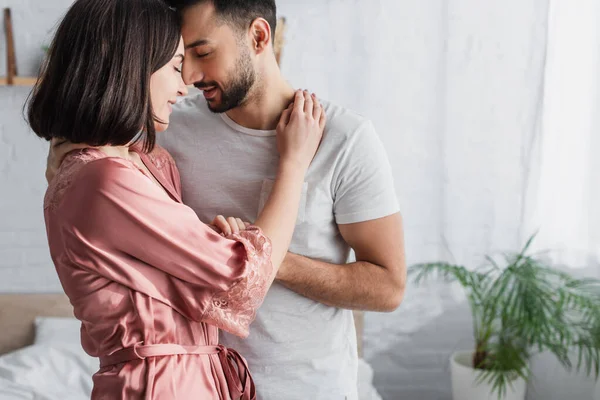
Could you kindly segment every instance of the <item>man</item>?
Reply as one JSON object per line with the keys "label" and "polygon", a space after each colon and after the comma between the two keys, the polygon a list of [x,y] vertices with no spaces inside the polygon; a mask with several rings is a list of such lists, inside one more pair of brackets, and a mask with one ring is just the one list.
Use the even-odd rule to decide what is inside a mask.
{"label": "man", "polygon": [[[357,400],[357,348],[352,309],[389,312],[397,308],[403,298],[406,274],[402,223],[386,153],[370,121],[337,105],[322,100],[327,116],[327,123],[321,145],[306,175],[299,215],[291,248],[245,340],[223,332],[221,340],[224,344],[239,351],[247,360],[261,400]],[[185,82],[201,89],[203,93],[188,97],[174,106],[168,131],[158,137],[158,142],[174,156],[181,174],[184,200],[204,222],[212,221],[217,214],[253,221],[270,193],[278,158],[274,131],[281,114],[294,98],[294,90],[282,77],[273,52],[273,40],[276,24],[275,0],[165,0],[181,14],[182,34],[186,49],[182,73]],[[47,176],[50,180],[61,156],[51,152]],[[352,248],[357,262],[347,263]]]}
{"label": "man", "polygon": [[[222,343],[238,350],[248,361],[261,400],[316,400],[357,399],[357,356],[356,339],[351,309],[392,312],[400,303],[404,293],[405,267],[402,225],[387,157],[370,121],[339,106],[323,101],[327,116],[327,123],[322,144],[307,174],[298,220],[290,251],[246,339],[223,333]],[[294,89],[282,78],[273,50],[273,40],[276,24],[275,0],[173,0],[167,2],[181,13],[182,33],[186,51],[182,74],[185,82],[203,90],[203,94],[186,98],[174,108],[169,130],[158,142],[173,155],[181,172],[184,201],[205,221],[212,221],[216,213],[253,221],[269,193],[278,158],[274,130],[282,112],[293,99]],[[357,262],[346,264],[351,247],[355,250]]]}

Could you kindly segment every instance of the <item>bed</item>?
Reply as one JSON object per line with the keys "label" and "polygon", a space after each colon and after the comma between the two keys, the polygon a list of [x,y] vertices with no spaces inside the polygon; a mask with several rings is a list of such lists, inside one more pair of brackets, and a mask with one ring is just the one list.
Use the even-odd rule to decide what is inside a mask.
{"label": "bed", "polygon": [[[0,294],[0,400],[79,400],[88,399],[92,386],[91,376],[98,368],[97,360],[89,356],[81,349],[79,337],[79,322],[73,318],[71,305],[64,294]],[[372,369],[361,357],[359,367],[359,392],[360,400],[377,400],[381,399],[372,385]],[[355,316],[360,355],[362,355],[362,329],[364,318],[363,313],[355,312]]]}

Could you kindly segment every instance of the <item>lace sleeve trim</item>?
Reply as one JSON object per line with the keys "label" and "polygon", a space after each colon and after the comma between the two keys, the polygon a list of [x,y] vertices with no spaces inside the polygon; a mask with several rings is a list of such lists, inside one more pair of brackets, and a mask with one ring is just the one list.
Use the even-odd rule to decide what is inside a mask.
{"label": "lace sleeve trim", "polygon": [[257,226],[251,226],[246,230],[228,237],[242,243],[246,250],[246,264],[247,272],[244,278],[235,283],[229,290],[218,293],[214,295],[204,314],[205,321],[240,337],[247,337],[249,333],[249,326],[256,316],[257,310],[261,305],[273,279],[273,268],[271,260],[271,242]]}

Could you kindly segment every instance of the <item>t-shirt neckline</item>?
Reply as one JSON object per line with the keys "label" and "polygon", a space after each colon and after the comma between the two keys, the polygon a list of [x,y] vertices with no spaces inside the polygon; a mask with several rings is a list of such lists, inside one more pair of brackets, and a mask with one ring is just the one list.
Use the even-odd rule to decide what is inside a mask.
{"label": "t-shirt neckline", "polygon": [[258,130],[247,128],[238,124],[234,121],[225,113],[219,113],[222,119],[228,126],[237,131],[248,135],[255,136],[267,137],[276,135],[276,130]]}

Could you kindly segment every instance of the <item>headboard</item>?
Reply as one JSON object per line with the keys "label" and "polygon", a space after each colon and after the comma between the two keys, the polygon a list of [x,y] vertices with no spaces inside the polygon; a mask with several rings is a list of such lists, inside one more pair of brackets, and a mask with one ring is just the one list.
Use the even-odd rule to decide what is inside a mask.
{"label": "headboard", "polygon": [[34,338],[34,321],[36,316],[63,317],[73,317],[72,307],[67,297],[63,294],[0,294],[0,355],[28,345],[32,343]]}
{"label": "headboard", "polygon": [[[63,317],[73,317],[72,307],[67,297],[63,294],[0,294],[0,354],[4,354],[11,351],[24,347],[33,343],[34,335],[34,321],[36,316]],[[362,312],[354,312],[359,350],[359,354],[362,355],[362,339],[363,323],[364,317]]]}

